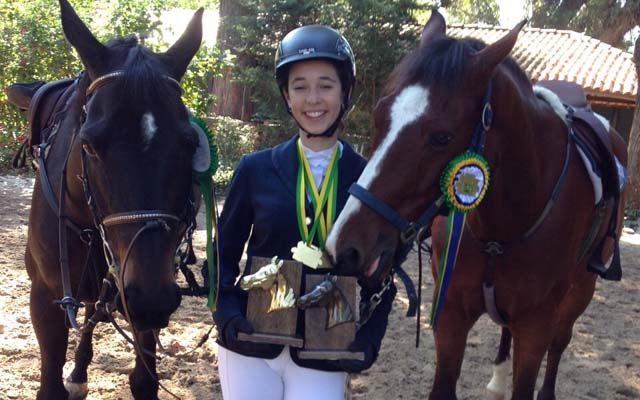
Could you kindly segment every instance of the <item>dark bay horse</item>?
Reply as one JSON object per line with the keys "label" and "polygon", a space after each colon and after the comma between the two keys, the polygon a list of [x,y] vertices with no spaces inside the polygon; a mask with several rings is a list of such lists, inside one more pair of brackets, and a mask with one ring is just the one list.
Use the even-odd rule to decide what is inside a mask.
{"label": "dark bay horse", "polygon": [[[524,21],[491,46],[475,40],[447,38],[444,18],[435,10],[425,27],[418,48],[406,56],[391,75],[388,85],[374,112],[375,132],[369,161],[327,239],[327,250],[337,267],[356,273],[365,284],[375,287],[390,274],[401,248],[432,233],[432,269],[435,279],[446,242],[447,219],[443,214],[442,173],[461,155],[471,150],[483,155],[490,172],[485,198],[467,214],[455,265],[434,334],[437,357],[436,372],[429,399],[455,399],[468,333],[479,317],[493,307],[504,325],[501,349],[502,360],[508,355],[513,337],[513,360],[512,399],[532,399],[542,359],[547,356],[546,373],[537,398],[543,400],[554,399],[556,378],[561,356],[571,339],[574,322],[583,313],[593,296],[597,275],[587,270],[592,258],[607,260],[614,252],[621,230],[624,172],[627,158],[625,142],[600,117],[596,117],[611,150],[595,152],[613,163],[605,163],[601,180],[590,180],[576,144],[579,123],[551,90],[544,102],[515,61],[508,57]],[[498,399],[506,394],[506,373],[491,385]],[[485,302],[484,286],[495,289]],[[604,180],[604,191],[593,189]]]}
{"label": "dark bay horse", "polygon": [[[164,53],[155,53],[138,43],[134,36],[116,39],[103,44],[97,40],[66,0],[60,0],[62,28],[67,39],[79,55],[85,70],[70,86],[68,97],[49,136],[31,144],[39,145],[35,153],[39,166],[31,205],[25,263],[31,281],[30,312],[40,349],[41,369],[39,400],[56,400],[87,397],[87,367],[93,357],[91,338],[93,324],[111,314],[109,309],[98,318],[94,312],[112,304],[129,320],[137,355],[134,369],[128,378],[134,399],[157,399],[158,384],[153,330],[167,326],[170,316],[179,306],[182,297],[175,281],[174,256],[195,213],[192,185],[192,162],[200,152],[198,134],[189,121],[189,114],[181,98],[180,81],[202,40],[202,9],[197,11],[180,39]],[[82,302],[87,305],[80,343],[76,351],[75,367],[65,386],[62,378],[70,327],[75,325],[75,312]]]}

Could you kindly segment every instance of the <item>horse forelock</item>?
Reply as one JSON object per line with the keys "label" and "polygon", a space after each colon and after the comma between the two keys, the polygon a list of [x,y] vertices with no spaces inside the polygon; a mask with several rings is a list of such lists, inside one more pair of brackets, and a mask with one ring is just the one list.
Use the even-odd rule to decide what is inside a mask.
{"label": "horse forelock", "polygon": [[128,106],[147,108],[152,105],[162,109],[167,109],[176,106],[174,99],[179,99],[179,94],[173,83],[168,79],[168,73],[166,68],[152,51],[139,45],[131,48],[127,55],[125,62],[121,69],[124,71],[124,76],[122,89],[129,99]]}
{"label": "horse forelock", "polygon": [[157,135],[157,131],[175,131],[179,113],[186,113],[184,106],[180,99],[179,88],[169,79],[167,69],[158,56],[150,50],[138,43],[134,36],[128,38],[113,40],[108,43],[113,60],[110,64],[113,70],[118,70],[124,72],[113,83],[109,83],[110,91],[106,93],[103,101],[107,102],[111,114],[109,118],[123,128],[122,132],[127,135],[133,132],[138,132],[137,140],[141,145],[143,150],[148,149],[152,141]]}

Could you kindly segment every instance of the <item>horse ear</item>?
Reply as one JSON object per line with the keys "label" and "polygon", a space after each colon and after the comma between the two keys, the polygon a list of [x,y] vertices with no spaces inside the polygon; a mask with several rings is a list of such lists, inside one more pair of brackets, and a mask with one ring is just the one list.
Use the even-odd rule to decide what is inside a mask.
{"label": "horse ear", "polygon": [[200,8],[194,14],[185,31],[178,40],[163,55],[173,78],[180,80],[184,74],[191,60],[198,50],[201,44],[203,32],[202,31],[202,19],[204,8]]}
{"label": "horse ear", "polygon": [[483,77],[487,79],[493,74],[493,70],[507,57],[515,45],[520,31],[527,22],[526,18],[518,24],[505,35],[497,41],[477,52],[471,55],[470,61],[472,65],[472,70],[477,71],[479,75],[475,78]]}
{"label": "horse ear", "polygon": [[60,15],[63,31],[68,41],[77,51],[82,62],[90,77],[94,79],[103,73],[102,69],[105,68],[105,63],[107,50],[105,46],[97,40],[77,14],[67,0],[59,0],[60,8]]}
{"label": "horse ear", "polygon": [[429,19],[426,24],[421,35],[420,47],[424,47],[431,41],[445,37],[446,31],[446,23],[444,17],[434,8]]}

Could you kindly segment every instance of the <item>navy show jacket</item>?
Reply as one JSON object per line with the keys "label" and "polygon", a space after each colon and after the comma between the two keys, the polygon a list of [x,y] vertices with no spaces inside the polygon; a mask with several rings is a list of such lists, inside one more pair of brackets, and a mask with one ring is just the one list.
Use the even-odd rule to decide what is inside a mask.
{"label": "navy show jacket", "polygon": [[[218,279],[218,294],[216,311],[213,316],[219,333],[226,325],[233,317],[246,315],[247,293],[236,284],[239,276],[249,274],[251,257],[291,259],[291,250],[301,239],[298,227],[296,208],[296,184],[298,169],[297,142],[298,134],[290,139],[274,147],[243,156],[236,167],[219,220],[218,229],[220,256],[220,275]],[[364,168],[366,160],[356,153],[347,142],[342,141],[343,146],[338,168],[337,213],[341,211],[347,201],[349,186],[356,181]],[[368,322],[359,329],[356,337],[375,347],[376,355],[386,330],[388,317],[395,294],[395,287],[388,291]],[[282,351],[283,346],[279,345],[249,343],[245,348],[240,347],[230,349],[245,355],[273,359]],[[336,370],[335,363],[316,360],[302,360],[297,357],[297,349],[291,348],[292,359],[300,366],[326,370]],[[303,335],[303,319],[301,310],[298,316],[297,332]],[[246,246],[247,260],[241,272],[240,263]],[[306,214],[313,217],[313,210],[307,198]],[[303,281],[306,274],[319,272],[304,266]],[[363,298],[372,295],[361,288]]]}

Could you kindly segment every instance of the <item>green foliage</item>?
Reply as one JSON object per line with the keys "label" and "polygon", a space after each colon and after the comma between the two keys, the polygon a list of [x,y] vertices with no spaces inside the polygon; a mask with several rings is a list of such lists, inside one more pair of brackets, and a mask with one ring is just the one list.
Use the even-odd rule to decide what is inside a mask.
{"label": "green foliage", "polygon": [[[67,43],[60,25],[58,1],[48,0],[32,0],[26,1],[0,0],[0,33],[4,39],[0,43],[0,63],[3,67],[3,72],[0,76],[0,88],[4,88],[14,83],[41,80],[49,81],[74,76],[83,68],[71,46]],[[217,1],[173,0],[109,0],[101,1],[72,1],[75,10],[100,41],[105,41],[113,37],[135,34],[149,47],[156,51],[164,51],[170,45],[163,40],[160,16],[163,11],[176,7],[206,6],[212,8],[217,7]],[[228,60],[227,55],[214,46],[203,44],[190,66],[183,80],[184,96],[185,103],[198,115],[203,115],[214,101],[210,90],[214,76],[219,76]],[[13,154],[26,130],[26,116],[8,103],[5,92],[0,90],[0,165],[6,167],[5,163]]]}
{"label": "green foliage", "polygon": [[640,0],[582,0],[578,1],[542,0],[526,0],[527,5],[532,11],[531,26],[543,28],[568,29],[584,33],[611,45],[624,49],[632,48],[632,43],[624,36],[634,29],[637,33],[637,28],[640,24]]}
{"label": "green foliage", "polygon": [[203,43],[200,49],[192,60],[190,65],[182,80],[184,103],[197,115],[205,116],[215,100],[211,92],[214,77],[221,76],[224,68],[229,62],[227,53],[221,51],[219,47],[211,46]]}
{"label": "green foliage", "polygon": [[258,134],[255,125],[228,117],[214,117],[205,119],[214,137],[214,140],[218,148],[219,161],[220,165],[218,169],[222,170],[226,169],[228,170],[233,169],[243,154],[253,151]]}
{"label": "green foliage", "polygon": [[[254,112],[251,119],[260,125],[260,130],[290,133],[294,131],[273,77],[273,58],[278,41],[288,32],[298,26],[316,23],[330,25],[343,33],[350,43],[355,53],[357,68],[357,82],[353,97],[356,115],[369,115],[380,94],[384,79],[403,54],[416,45],[418,34],[416,14],[427,6],[415,0],[400,0],[396,1],[368,0],[350,1],[342,0],[330,2],[315,0],[301,2],[296,0],[238,0],[230,3],[235,7],[233,15],[223,16],[227,34],[221,39],[221,47],[231,50],[241,68],[234,70],[234,79],[251,89],[251,99]],[[278,135],[261,135],[258,144],[262,146]],[[368,137],[369,127],[358,127],[347,125]]]}
{"label": "green foliage", "polygon": [[480,23],[494,25],[499,25],[499,8],[495,0],[458,0],[452,2],[451,6],[447,8],[448,13],[450,18],[449,23],[460,23],[465,24]]}

